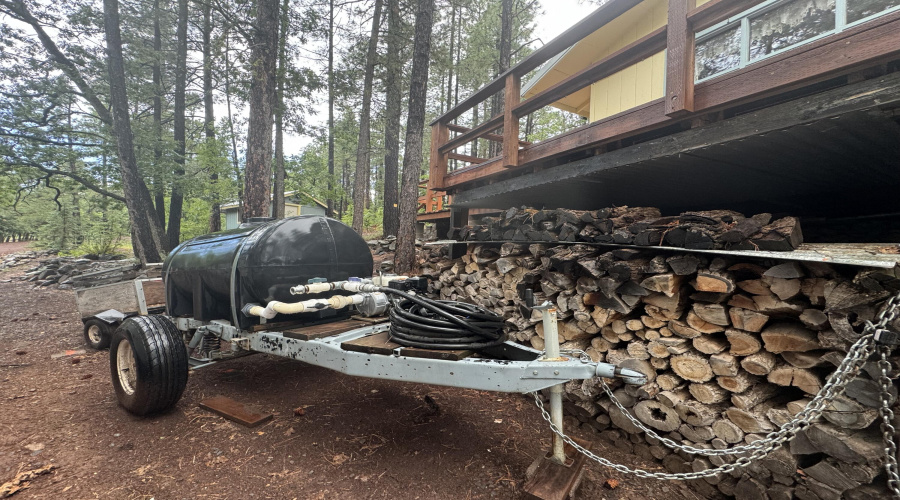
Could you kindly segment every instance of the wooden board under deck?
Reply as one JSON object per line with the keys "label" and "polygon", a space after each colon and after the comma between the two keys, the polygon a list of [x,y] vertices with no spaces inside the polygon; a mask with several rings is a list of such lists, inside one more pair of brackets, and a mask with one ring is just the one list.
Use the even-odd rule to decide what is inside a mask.
{"label": "wooden board under deck", "polygon": [[457,361],[466,358],[474,353],[468,350],[436,350],[404,347],[390,340],[389,332],[382,332],[377,334],[368,336],[355,340],[342,343],[340,348],[350,351],[372,354],[391,355],[396,349],[400,348],[400,354],[404,356],[431,359],[439,359]]}

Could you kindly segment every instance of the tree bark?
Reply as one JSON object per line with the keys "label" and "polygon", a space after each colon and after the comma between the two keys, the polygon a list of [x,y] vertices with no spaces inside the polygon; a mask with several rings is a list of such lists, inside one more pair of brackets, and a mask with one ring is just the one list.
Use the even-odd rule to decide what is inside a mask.
{"label": "tree bark", "polygon": [[244,217],[270,217],[269,207],[271,200],[273,115],[276,81],[276,64],[278,45],[278,25],[280,6],[279,0],[257,0],[256,15],[249,65],[251,69],[251,78],[249,98],[249,116],[246,159],[244,179]]}
{"label": "tree bark", "polygon": [[401,102],[400,83],[402,79],[402,63],[400,59],[399,49],[401,22],[399,0],[388,0],[388,22],[385,77],[386,96],[385,115],[385,131],[384,144],[385,148],[384,171],[383,215],[383,232],[385,236],[392,235],[396,236],[399,226],[399,181],[398,177],[400,120],[401,114]]}
{"label": "tree bark", "polygon": [[[203,90],[204,112],[204,132],[208,144],[214,143],[216,137],[213,92],[211,32],[212,34],[211,1],[203,2],[202,48],[203,58]],[[210,181],[213,187],[209,222],[208,229],[210,233],[221,231],[221,216],[220,201],[215,187],[218,182],[218,173],[214,172],[210,176]]]}
{"label": "tree bark", "polygon": [[284,0],[282,5],[278,55],[278,63],[276,89],[275,120],[275,169],[272,202],[272,216],[277,219],[283,219],[285,215],[284,185],[285,179],[283,124],[284,118],[284,90],[286,70],[286,41],[289,22],[289,0]]}
{"label": "tree bark", "polygon": [[153,11],[153,24],[154,34],[153,43],[154,57],[152,67],[153,91],[153,114],[154,146],[154,178],[153,182],[156,213],[161,229],[165,230],[165,206],[164,183],[162,175],[162,102],[163,89],[162,78],[162,48],[160,22],[160,0],[154,0]]}
{"label": "tree bark", "polygon": [[403,163],[402,182],[400,204],[400,222],[395,259],[395,269],[400,273],[411,272],[415,266],[415,234],[416,214],[418,203],[418,183],[421,169],[428,73],[430,57],[432,24],[434,0],[419,0],[416,15],[413,61],[411,74],[408,115],[405,141],[406,147]]}
{"label": "tree bark", "polygon": [[169,209],[169,218],[167,228],[168,249],[176,248],[180,241],[180,231],[183,208],[183,195],[181,184],[185,171],[186,137],[186,86],[187,72],[186,68],[187,48],[187,32],[188,0],[178,0],[178,18],[176,30],[176,36],[177,42],[176,55],[174,110],[174,138],[175,144],[174,159],[175,165]]}
{"label": "tree bark", "polygon": [[334,70],[333,66],[334,58],[334,0],[329,0],[329,20],[328,43],[328,73],[327,77],[328,93],[328,136],[327,143],[328,157],[327,162],[328,180],[327,184],[328,196],[326,200],[327,209],[325,214],[329,217],[334,217],[335,213],[333,195],[334,169],[334,103],[335,99],[334,92]]}
{"label": "tree bark", "polygon": [[353,208],[352,227],[357,233],[362,234],[364,212],[367,199],[370,162],[370,123],[371,101],[375,61],[377,54],[377,46],[381,12],[382,8],[382,0],[375,0],[374,11],[366,61],[363,90],[362,107],[360,115],[359,132],[356,156],[356,163],[353,194]]}
{"label": "tree bark", "polygon": [[104,0],[105,35],[108,55],[109,93],[121,172],[123,190],[126,194],[126,203],[132,234],[132,242],[135,255],[142,263],[159,262],[163,247],[161,237],[162,231],[154,214],[154,210],[149,191],[139,173],[134,150],[127,95],[119,16],[118,0]]}

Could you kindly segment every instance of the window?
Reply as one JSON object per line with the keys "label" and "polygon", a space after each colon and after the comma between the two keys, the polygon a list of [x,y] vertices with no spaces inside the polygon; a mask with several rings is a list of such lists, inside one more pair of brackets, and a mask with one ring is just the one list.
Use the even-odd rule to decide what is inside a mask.
{"label": "window", "polygon": [[847,8],[846,17],[848,24],[883,12],[888,9],[900,6],[900,0],[847,0]]}
{"label": "window", "polygon": [[783,50],[788,50],[800,44],[843,30],[846,26],[867,21],[873,17],[900,10],[900,0],[769,0],[717,25],[696,34],[695,51],[695,80],[701,81],[747,65]]}
{"label": "window", "polygon": [[817,36],[834,30],[836,25],[836,17],[835,0],[795,0],[781,5],[750,19],[750,37],[749,58],[753,60]]}
{"label": "window", "polygon": [[738,67],[741,63],[740,46],[741,34],[740,25],[722,32],[697,43],[695,57],[695,75],[698,80]]}

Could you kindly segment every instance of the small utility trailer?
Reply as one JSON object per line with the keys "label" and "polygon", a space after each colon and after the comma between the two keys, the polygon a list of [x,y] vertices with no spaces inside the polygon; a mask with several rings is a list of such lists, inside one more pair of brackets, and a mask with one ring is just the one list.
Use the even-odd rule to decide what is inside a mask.
{"label": "small utility trailer", "polygon": [[[359,235],[338,221],[318,216],[302,216],[245,225],[238,229],[195,238],[172,250],[161,270],[165,281],[165,314],[138,315],[125,320],[112,336],[110,347],[111,378],[118,401],[128,411],[140,416],[165,411],[178,403],[187,383],[189,370],[256,353],[275,355],[355,376],[502,392],[530,393],[550,388],[550,418],[555,428],[562,430],[562,384],[573,379],[618,378],[629,384],[645,384],[645,374],[589,359],[584,353],[560,353],[556,327],[556,310],[548,303],[536,307],[544,316],[546,353],[505,340],[503,319],[475,305],[424,298],[425,279],[396,276],[354,277],[371,275],[373,264],[369,248]],[[551,475],[565,479],[565,495],[574,487],[584,461],[565,455],[562,438],[554,433],[553,453],[540,461],[561,468]],[[525,302],[531,307],[531,295],[526,293]]]}
{"label": "small utility trailer", "polygon": [[133,316],[164,313],[165,307],[165,289],[161,278],[154,279],[137,279],[87,288],[75,289],[76,305],[84,325],[84,338],[87,345],[94,349],[103,349],[109,347],[112,334],[125,319]]}

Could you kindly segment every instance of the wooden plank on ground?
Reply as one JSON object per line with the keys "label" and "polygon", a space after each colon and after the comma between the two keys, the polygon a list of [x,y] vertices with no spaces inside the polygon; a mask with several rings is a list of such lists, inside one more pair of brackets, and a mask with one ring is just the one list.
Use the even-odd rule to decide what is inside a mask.
{"label": "wooden plank on ground", "polygon": [[348,320],[301,327],[283,331],[282,334],[284,337],[302,340],[310,340],[332,336],[362,327],[359,322]]}
{"label": "wooden plank on ground", "polygon": [[389,337],[389,332],[385,331],[377,334],[364,337],[354,340],[341,343],[341,348],[345,350],[370,354],[374,354],[391,355],[395,349],[401,347],[400,345],[391,341]]}
{"label": "wooden plank on ground", "polygon": [[403,347],[400,352],[401,355],[411,357],[431,359],[436,359],[454,361],[458,361],[472,355],[474,351],[468,350],[446,350],[426,349],[410,347]]}
{"label": "wooden plank on ground", "polygon": [[254,412],[246,408],[243,404],[223,396],[216,396],[202,400],[199,404],[200,407],[217,414],[227,419],[250,428],[258,426],[272,419],[274,414],[262,414]]}
{"label": "wooden plank on ground", "polygon": [[[526,482],[524,486],[525,498],[545,500],[563,500],[569,497],[570,492],[576,487],[587,458],[584,454],[578,452],[567,443],[565,449],[566,456],[572,460],[571,465],[560,465],[550,460],[543,455],[536,460],[537,468],[534,473]],[[589,443],[582,440],[575,440],[583,447],[590,449]]]}

